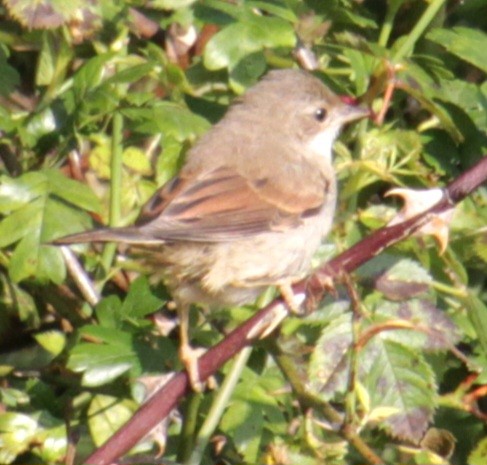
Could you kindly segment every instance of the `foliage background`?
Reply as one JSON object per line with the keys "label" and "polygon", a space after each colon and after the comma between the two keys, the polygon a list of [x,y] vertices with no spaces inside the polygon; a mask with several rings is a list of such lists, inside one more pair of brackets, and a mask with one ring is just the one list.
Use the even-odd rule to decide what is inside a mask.
{"label": "foliage background", "polygon": [[[177,0],[80,2],[5,0],[0,5],[0,376],[0,463],[68,463],[79,462],[131,416],[156,376],[179,369],[173,314],[164,306],[170,299],[162,284],[151,280],[138,264],[113,247],[74,247],[100,295],[99,303],[87,302],[67,272],[61,249],[46,244],[52,239],[102,223],[122,226],[134,220],[142,203],[177,171],[190,144],[222,115],[230,101],[271,68],[296,66],[306,56],[316,59],[316,74],[338,93],[359,97],[379,112],[390,89],[395,88],[383,124],[363,122],[346,131],[335,147],[341,199],[333,233],[316,262],[342,251],[394,217],[401,202],[382,196],[392,185],[425,189],[446,184],[485,153],[487,142],[486,26],[487,6],[484,0],[452,1],[265,0],[261,1]],[[229,400],[214,415],[214,406],[223,394],[217,390],[187,399],[168,424],[164,424],[138,447],[139,454],[159,449],[166,459],[187,463],[377,463],[487,463],[487,444],[485,402],[487,334],[486,282],[487,240],[485,233],[487,199],[484,188],[458,206],[450,226],[450,243],[443,254],[431,237],[412,238],[387,251],[357,272],[353,279],[357,299],[352,306],[345,290],[325,300],[316,313],[304,319],[288,318],[277,340],[254,349]],[[193,341],[206,347],[253,312],[254,308],[226,309],[205,318],[195,308]],[[212,414],[219,418],[210,447],[195,448],[193,441],[202,424]],[[341,414],[340,423],[358,437],[353,448],[326,414],[330,400]],[[288,386],[304,386],[316,401],[311,407]],[[162,316],[150,317],[163,306]],[[234,368],[225,367],[220,379]]]}

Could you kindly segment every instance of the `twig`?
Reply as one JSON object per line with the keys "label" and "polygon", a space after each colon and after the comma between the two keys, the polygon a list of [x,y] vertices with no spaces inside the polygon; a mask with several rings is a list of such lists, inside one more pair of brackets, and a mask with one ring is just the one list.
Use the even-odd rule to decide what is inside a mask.
{"label": "twig", "polygon": [[62,245],[61,251],[69,273],[75,282],[77,287],[80,291],[85,299],[91,306],[95,306],[99,302],[100,298],[99,292],[96,289],[81,266],[77,258],[70,248]]}
{"label": "twig", "polygon": [[[442,200],[426,211],[402,223],[392,226],[381,228],[322,267],[309,279],[296,284],[293,289],[296,294],[311,292],[313,296],[323,293],[322,283],[328,283],[330,278],[342,272],[349,273],[390,246],[408,237],[428,222],[432,214],[438,214],[454,206],[487,180],[487,157],[483,157],[479,162],[448,185]],[[128,451],[171,411],[190,388],[186,372],[179,372],[164,387],[157,392],[140,408],[128,422],[86,460],[85,464],[96,465],[108,465]],[[199,360],[199,370],[202,381],[216,373],[218,369],[244,347],[252,344],[259,337],[254,328],[278,309],[285,306],[284,302],[279,298],[257,313],[232,332],[223,340],[208,350]],[[248,336],[253,330],[253,337]],[[343,434],[350,434],[346,430]]]}

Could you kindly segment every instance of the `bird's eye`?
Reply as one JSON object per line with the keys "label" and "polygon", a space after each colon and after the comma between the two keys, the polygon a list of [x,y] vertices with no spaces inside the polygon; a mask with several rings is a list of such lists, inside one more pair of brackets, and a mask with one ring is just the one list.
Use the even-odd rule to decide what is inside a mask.
{"label": "bird's eye", "polygon": [[326,119],[327,113],[326,109],[322,108],[320,108],[315,111],[314,116],[317,121],[322,122]]}

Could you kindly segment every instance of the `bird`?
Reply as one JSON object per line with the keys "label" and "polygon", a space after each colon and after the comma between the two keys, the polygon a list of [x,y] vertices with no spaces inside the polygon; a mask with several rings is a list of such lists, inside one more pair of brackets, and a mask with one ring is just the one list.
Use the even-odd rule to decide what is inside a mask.
{"label": "bird", "polygon": [[133,226],[96,229],[70,235],[53,241],[56,245],[86,242],[106,242],[125,243],[146,249],[147,264],[161,272],[177,306],[180,323],[180,357],[187,370],[191,384],[196,391],[201,389],[196,357],[188,336],[188,317],[190,304],[199,304],[211,309],[252,303],[268,286],[277,286],[289,307],[294,308],[291,285],[305,277],[311,270],[312,257],[331,228],[336,207],[337,185],[332,159],[332,145],[344,124],[369,116],[369,110],[341,99],[311,73],[296,69],[272,70],[232,103],[223,118],[198,140],[188,152],[183,166],[179,173],[158,190],[143,207]]}

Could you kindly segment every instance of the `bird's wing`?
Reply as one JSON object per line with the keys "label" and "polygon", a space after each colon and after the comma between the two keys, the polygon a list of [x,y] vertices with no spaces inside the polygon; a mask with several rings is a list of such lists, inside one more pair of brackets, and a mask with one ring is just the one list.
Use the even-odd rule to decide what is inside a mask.
{"label": "bird's wing", "polygon": [[232,168],[221,167],[198,175],[180,175],[164,186],[148,201],[135,225],[143,235],[160,241],[181,240],[210,242],[236,239],[264,232],[284,230],[295,227],[301,222],[302,218],[317,213],[326,200],[326,187],[318,186],[314,189],[305,188],[294,190],[296,182],[276,184],[264,179],[250,181]]}

